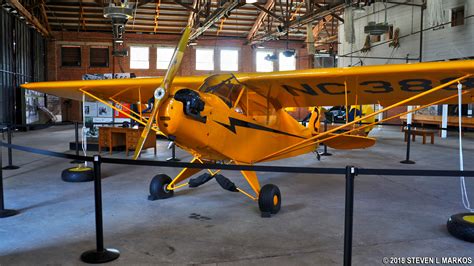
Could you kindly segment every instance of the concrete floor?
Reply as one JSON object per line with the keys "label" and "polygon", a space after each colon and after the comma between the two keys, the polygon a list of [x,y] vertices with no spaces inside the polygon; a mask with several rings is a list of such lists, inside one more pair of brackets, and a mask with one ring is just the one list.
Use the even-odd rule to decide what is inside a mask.
{"label": "concrete floor", "polygon": [[[134,264],[208,264],[233,265],[342,265],[343,245],[344,192],[344,177],[336,175],[318,175],[275,173],[259,173],[261,184],[272,183],[279,185],[283,198],[282,211],[270,219],[261,218],[256,204],[241,194],[224,191],[213,181],[196,189],[182,189],[171,199],[151,202],[147,200],[149,182],[152,176],[163,172],[173,177],[181,169],[103,165],[103,192],[105,245],[121,250],[121,258],[109,264],[129,265]],[[0,265],[23,264],[82,264],[79,257],[82,252],[95,247],[93,183],[65,183],[60,180],[60,171],[72,165],[66,160],[14,151],[14,162],[22,168],[12,171],[4,171],[6,207],[22,211],[20,215],[0,220]],[[474,256],[473,244],[452,238],[445,229],[445,222],[450,215],[464,211],[461,204],[458,178],[431,177],[357,176],[356,183],[353,261],[354,265],[381,265],[384,257],[426,256],[431,257],[456,256]],[[331,151],[334,156],[324,157],[319,163],[312,153],[272,164],[289,166],[340,167],[351,165],[368,168],[436,169],[458,169],[457,137],[455,133],[447,139],[435,138],[435,145],[422,145],[419,138],[414,144],[411,158],[416,161],[416,165],[405,165],[398,163],[405,157],[405,146],[399,128],[386,127],[372,132],[379,140],[371,149],[354,151]],[[71,126],[59,126],[41,130],[15,134],[13,143],[64,152],[73,138],[73,131]],[[466,170],[474,170],[474,133],[464,136]],[[225,175],[242,187],[248,187],[238,173],[227,171]],[[167,142],[159,141],[158,160],[168,158]],[[468,190],[474,196],[474,178],[467,178]],[[178,150],[178,157],[189,161],[190,156]],[[153,152],[150,148],[142,157],[153,158]],[[111,155],[115,157],[125,157],[122,152]]]}

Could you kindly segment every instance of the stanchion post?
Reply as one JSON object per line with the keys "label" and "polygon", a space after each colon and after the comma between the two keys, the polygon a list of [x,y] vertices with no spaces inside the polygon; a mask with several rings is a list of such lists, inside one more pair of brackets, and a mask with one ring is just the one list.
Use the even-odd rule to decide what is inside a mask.
{"label": "stanchion post", "polygon": [[350,266],[352,261],[352,247],[353,225],[353,216],[354,194],[354,180],[357,173],[357,169],[352,166],[346,166],[346,172],[345,176],[346,180],[345,201],[345,211],[344,234],[344,253],[343,266]]}
{"label": "stanchion post", "polygon": [[95,155],[93,160],[94,170],[94,185],[95,211],[96,233],[96,249],[84,252],[81,256],[81,260],[84,262],[93,264],[104,263],[112,261],[118,258],[120,255],[119,251],[115,249],[108,249],[104,248],[103,231],[102,199],[101,178],[101,159],[100,155]]}
{"label": "stanchion post", "polygon": [[406,159],[402,161],[400,161],[400,163],[405,164],[415,164],[415,162],[410,160],[410,152],[411,134],[411,124],[407,124],[407,128],[406,132],[407,136],[407,142],[406,155]]}
{"label": "stanchion post", "polygon": [[[331,156],[332,154],[327,152],[327,146],[328,145],[324,144],[324,152],[320,155],[323,156]],[[326,133],[327,129],[327,118],[325,118],[324,123],[324,130]]]}
{"label": "stanchion post", "polygon": [[18,211],[9,209],[5,209],[4,200],[4,196],[3,177],[3,172],[2,168],[3,160],[2,154],[3,150],[3,142],[0,142],[0,218],[4,218],[8,217],[13,216],[19,213]]}
{"label": "stanchion post", "polygon": [[[75,126],[75,155],[78,156],[79,156],[79,122],[76,121],[74,122]],[[74,164],[79,164],[84,162],[79,160],[74,160],[70,162]]]}
{"label": "stanchion post", "polygon": [[[8,147],[8,165],[2,168],[5,170],[13,170],[18,169],[21,167],[14,165],[13,164],[12,151],[11,147]],[[7,126],[7,138],[8,144],[12,145],[12,128],[9,124],[9,126]]]}

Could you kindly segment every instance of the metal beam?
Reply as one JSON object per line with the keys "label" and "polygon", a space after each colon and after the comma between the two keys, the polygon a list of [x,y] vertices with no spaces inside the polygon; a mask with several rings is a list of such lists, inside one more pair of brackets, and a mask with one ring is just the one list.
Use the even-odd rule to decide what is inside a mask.
{"label": "metal beam", "polygon": [[26,18],[26,20],[34,26],[35,26],[38,31],[45,36],[48,37],[51,35],[49,31],[44,27],[38,19],[34,16],[17,0],[7,0],[7,2],[19,12],[19,14]]}
{"label": "metal beam", "polygon": [[[258,31],[258,30],[263,23],[264,21],[267,17],[268,13],[266,12],[262,12],[258,15],[257,19],[249,32],[249,33],[247,36],[247,40],[249,40],[253,38],[254,36]],[[268,0],[264,7],[265,9],[270,10],[274,7],[275,3],[275,0]]]}
{"label": "metal beam", "polygon": [[305,25],[319,19],[336,12],[345,7],[346,4],[336,3],[331,7],[324,7],[324,9],[320,9],[312,13],[305,15],[294,20],[289,22],[287,26],[281,31],[273,31],[267,34],[261,36],[257,36],[252,39],[249,44],[256,44],[276,39],[286,34],[289,30],[291,28],[302,25]]}
{"label": "metal beam", "polygon": [[[256,3],[253,4],[253,5],[264,12],[265,13],[273,17],[283,23],[285,23],[285,20],[281,17],[277,15],[273,12],[269,10],[269,8],[264,7]],[[268,2],[267,3],[268,5]]]}
{"label": "metal beam", "polygon": [[204,23],[193,33],[189,39],[190,41],[194,40],[202,34],[210,27],[219,20],[226,15],[230,14],[230,11],[243,4],[241,1],[237,0],[232,0],[234,1],[229,1],[225,3],[222,7],[216,9]]}

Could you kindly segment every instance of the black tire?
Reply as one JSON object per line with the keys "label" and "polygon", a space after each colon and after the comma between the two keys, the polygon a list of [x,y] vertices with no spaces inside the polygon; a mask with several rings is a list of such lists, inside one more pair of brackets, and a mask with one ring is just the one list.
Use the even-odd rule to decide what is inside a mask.
{"label": "black tire", "polygon": [[174,194],[174,190],[167,190],[166,188],[172,181],[172,179],[168,176],[164,174],[158,174],[151,180],[149,189],[150,193],[149,200],[156,200],[169,198],[173,196]]}
{"label": "black tire", "polygon": [[262,187],[259,194],[258,202],[260,211],[261,211],[262,217],[270,217],[272,213],[273,214],[274,214],[278,213],[281,207],[281,194],[279,188],[275,185],[271,184],[267,184]]}
{"label": "black tire", "polygon": [[447,229],[451,235],[459,239],[470,242],[474,242],[474,213],[460,213],[451,216],[447,222]]}
{"label": "black tire", "polygon": [[94,179],[94,172],[92,168],[88,167],[71,167],[73,168],[68,168],[62,171],[61,178],[63,181],[68,182],[86,182],[93,181]]}

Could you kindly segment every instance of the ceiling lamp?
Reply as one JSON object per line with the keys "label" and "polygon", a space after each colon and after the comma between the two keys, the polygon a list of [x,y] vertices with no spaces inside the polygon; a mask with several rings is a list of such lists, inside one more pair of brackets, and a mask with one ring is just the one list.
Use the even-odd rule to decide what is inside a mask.
{"label": "ceiling lamp", "polygon": [[[114,43],[119,45],[123,45],[123,41],[125,30],[125,26],[128,20],[133,17],[133,11],[132,4],[129,5],[127,0],[123,0],[119,5],[115,5],[114,3],[110,3],[107,7],[104,8],[104,17],[112,20],[113,35]],[[116,46],[114,45],[114,52],[117,52]],[[113,53],[116,54],[122,54],[120,53]]]}
{"label": "ceiling lamp", "polygon": [[367,26],[364,27],[364,33],[371,35],[381,35],[387,33],[389,30],[390,26],[389,24],[385,22],[377,23],[373,21],[370,21]]}
{"label": "ceiling lamp", "polygon": [[[392,25],[389,25],[387,21],[387,3],[388,2],[384,1],[385,11],[385,17],[384,22],[377,23],[374,21],[368,22],[368,25],[364,27],[364,33],[371,35],[381,35],[389,32],[389,30]],[[374,15],[375,13],[375,4],[374,6]]]}

